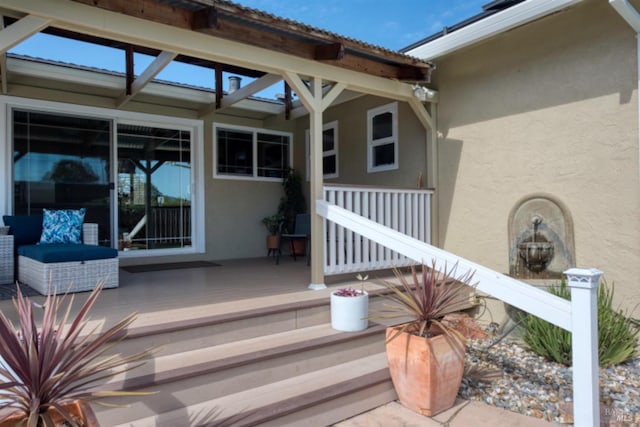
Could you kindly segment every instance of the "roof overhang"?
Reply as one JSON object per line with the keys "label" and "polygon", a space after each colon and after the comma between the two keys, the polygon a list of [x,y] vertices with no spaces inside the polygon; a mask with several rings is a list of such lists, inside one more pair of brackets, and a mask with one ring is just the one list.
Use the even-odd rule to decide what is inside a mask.
{"label": "roof overhang", "polygon": [[431,41],[407,51],[410,55],[427,60],[431,60],[479,42],[519,26],[569,7],[581,2],[583,0],[527,0],[514,6]]}
{"label": "roof overhang", "polygon": [[[345,45],[345,51],[359,51],[361,57],[368,57],[356,67],[349,65],[349,61],[319,59],[310,57],[310,45],[320,45],[320,40],[330,43],[337,36],[322,31],[303,37],[302,33],[309,32],[310,27],[260,13],[254,18],[251,10],[223,1],[212,2],[218,21],[211,23],[211,17],[202,24],[196,14],[202,10],[212,13],[212,8],[192,10],[177,7],[172,3],[200,4],[207,1],[181,0],[140,0],[136,2],[93,0],[3,0],[0,13],[18,20],[36,32],[41,31],[40,24],[55,31],[127,46],[135,46],[150,52],[177,54],[176,59],[186,58],[208,64],[223,64],[226,69],[255,70],[255,76],[270,74],[282,76],[292,72],[304,78],[318,78],[329,84],[342,84],[350,91],[410,102],[414,101],[413,88],[409,83],[425,81],[423,71],[433,69],[432,64],[402,54],[385,51],[348,39],[341,39]],[[405,81],[404,74],[409,66],[420,67],[421,80],[413,76]],[[233,8],[238,9],[243,21],[250,20],[249,24],[231,24]],[[254,38],[272,38],[279,33],[283,43],[258,41]],[[253,38],[249,40],[242,39],[241,28],[252,29]],[[293,48],[288,43],[298,39]],[[386,74],[390,68],[396,70],[391,74]],[[316,55],[319,49],[313,49]]]}

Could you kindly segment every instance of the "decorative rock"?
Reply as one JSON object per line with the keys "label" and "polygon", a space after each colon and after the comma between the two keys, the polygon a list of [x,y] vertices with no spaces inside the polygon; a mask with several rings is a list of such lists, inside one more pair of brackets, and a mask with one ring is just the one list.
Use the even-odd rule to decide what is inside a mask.
{"label": "decorative rock", "polygon": [[[458,395],[464,399],[480,401],[512,411],[558,423],[573,423],[572,395],[572,368],[549,361],[525,349],[521,343],[514,339],[504,340],[494,344],[491,339],[478,339],[468,342],[467,364],[481,370],[500,372],[496,379],[491,382],[484,382],[477,380],[478,375],[474,375],[474,379],[464,378]],[[622,420],[625,426],[640,422],[640,358],[636,358],[628,362],[614,367],[600,369],[601,399],[601,413],[602,425],[614,426]]]}

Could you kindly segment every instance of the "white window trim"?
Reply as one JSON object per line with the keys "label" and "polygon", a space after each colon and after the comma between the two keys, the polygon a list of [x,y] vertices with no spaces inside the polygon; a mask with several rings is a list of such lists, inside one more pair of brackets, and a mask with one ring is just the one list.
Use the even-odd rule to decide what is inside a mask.
{"label": "white window trim", "polygon": [[[289,132],[278,131],[261,128],[224,124],[226,123],[213,123],[213,178],[218,179],[253,181],[282,182],[282,178],[274,178],[258,176],[258,160],[257,133],[285,136],[289,137],[289,167],[293,166],[293,134]],[[253,136],[252,140],[253,146],[252,148],[253,152],[252,176],[245,176],[221,173],[217,172],[217,157],[218,151],[217,128],[252,132]]]}
{"label": "white window trim", "polygon": [[[196,230],[205,230],[204,213],[205,200],[204,191],[204,162],[202,153],[203,149],[204,131],[203,121],[143,113],[132,112],[96,107],[6,96],[0,96],[0,127],[4,128],[6,132],[0,132],[0,151],[0,164],[5,166],[5,173],[0,173],[0,192],[4,191],[4,197],[0,199],[0,209],[4,212],[12,212],[13,208],[12,191],[13,162],[12,143],[12,110],[16,108],[55,114],[70,114],[109,120],[113,120],[114,131],[112,138],[116,138],[117,123],[125,123],[165,128],[170,127],[192,131],[192,163],[191,187],[192,191],[192,246],[187,248],[156,249],[135,251],[119,251],[119,258],[137,258],[190,253],[205,253],[205,244],[204,233]],[[117,233],[114,226],[112,240],[117,241]],[[112,167],[116,171],[117,165],[115,161]],[[112,149],[117,149],[114,142]]]}
{"label": "white window trim", "polygon": [[[367,111],[367,172],[372,173],[399,169],[399,149],[398,126],[398,103],[394,102]],[[384,113],[392,113],[392,136],[373,141],[372,121],[374,117]],[[390,142],[394,142],[394,163],[386,165],[378,166],[373,166],[373,148],[379,145],[389,144]]]}
{"label": "white window trim", "polygon": [[[339,151],[338,147],[339,145],[338,120],[330,122],[323,125],[323,132],[330,129],[333,129],[334,135],[334,150],[323,151],[323,157],[335,156],[336,162],[336,172],[329,174],[323,173],[323,179],[339,178]],[[306,128],[305,135],[305,147],[306,169],[306,180],[310,181],[310,130]]]}

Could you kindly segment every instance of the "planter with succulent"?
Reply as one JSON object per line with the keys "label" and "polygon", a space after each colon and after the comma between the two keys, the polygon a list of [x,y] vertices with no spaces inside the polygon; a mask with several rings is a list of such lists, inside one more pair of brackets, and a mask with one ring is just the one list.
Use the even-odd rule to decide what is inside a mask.
{"label": "planter with succulent", "polygon": [[266,239],[268,254],[270,254],[274,251],[279,250],[280,244],[280,237],[278,234],[280,230],[280,227],[284,220],[284,216],[278,213],[264,218],[263,217],[262,221],[269,233]]}
{"label": "planter with succulent", "polygon": [[361,331],[368,327],[368,293],[363,289],[345,288],[341,288],[331,293],[330,299],[331,317],[331,322],[332,328],[340,331],[351,332]]}
{"label": "planter with succulent", "polygon": [[389,368],[393,383],[401,403],[412,410],[424,415],[432,416],[449,408],[454,404],[461,383],[464,370],[465,342],[466,338],[450,324],[446,321],[445,316],[469,308],[472,273],[466,273],[455,277],[457,265],[448,270],[446,266],[442,272],[435,271],[435,261],[430,269],[423,264],[419,273],[415,267],[411,268],[408,277],[398,270],[394,270],[398,283],[384,282],[385,287],[391,292],[382,296],[388,300],[379,315],[371,318],[384,319],[399,319],[405,323],[388,327],[386,333],[386,348]]}
{"label": "planter with succulent", "polygon": [[101,390],[101,386],[107,379],[140,366],[153,352],[148,350],[128,356],[106,354],[118,341],[135,318],[135,314],[129,315],[105,331],[87,330],[88,315],[102,289],[101,283],[89,296],[76,315],[71,317],[72,295],[65,305],[66,295],[48,295],[44,304],[41,322],[36,321],[34,304],[18,290],[14,303],[19,321],[16,326],[0,311],[0,412],[2,416],[1,427],[21,425],[31,427],[75,426],[80,427],[99,425],[89,403],[110,396],[142,396],[150,393]]}

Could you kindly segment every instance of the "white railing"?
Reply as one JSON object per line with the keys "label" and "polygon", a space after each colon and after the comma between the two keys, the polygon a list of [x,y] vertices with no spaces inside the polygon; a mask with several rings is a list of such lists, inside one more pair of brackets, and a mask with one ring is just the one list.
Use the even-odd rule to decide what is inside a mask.
{"label": "white railing", "polygon": [[[326,201],[426,243],[431,243],[431,200],[432,190],[418,189],[368,187],[364,186],[324,185],[324,196]],[[326,243],[324,254],[324,272],[328,275],[382,269],[413,264],[414,261],[331,221],[324,220]]]}
{"label": "white railing", "polygon": [[593,269],[571,269],[565,272],[571,291],[571,300],[566,300],[550,293],[467,260],[396,231],[326,201],[318,200],[316,204],[316,213],[328,221],[333,222],[350,231],[377,243],[419,263],[434,263],[437,270],[456,265],[459,272],[473,271],[478,290],[493,296],[511,305],[548,321],[572,333],[574,425],[578,427],[599,426],[598,349],[597,322],[597,287],[602,273]]}

